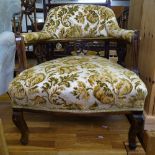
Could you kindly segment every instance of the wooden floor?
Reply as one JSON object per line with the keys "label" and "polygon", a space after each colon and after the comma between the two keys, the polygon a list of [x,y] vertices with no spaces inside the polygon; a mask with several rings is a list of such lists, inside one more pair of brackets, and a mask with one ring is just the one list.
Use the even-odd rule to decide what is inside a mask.
{"label": "wooden floor", "polygon": [[9,149],[10,155],[89,155],[126,155],[127,153],[123,142],[127,142],[127,135],[129,127],[129,124],[125,116],[121,116],[117,115],[113,116],[108,116],[82,117],[84,116],[79,117],[70,115],[66,116],[62,115],[57,115],[53,116],[49,114],[45,115],[46,114],[39,114],[25,113],[25,117],[29,127],[30,133],[30,143],[26,146],[22,146],[19,142],[20,135],[18,130],[12,122],[11,117],[11,107],[9,103],[9,99],[7,95],[0,96],[0,116],[3,122],[5,135]]}

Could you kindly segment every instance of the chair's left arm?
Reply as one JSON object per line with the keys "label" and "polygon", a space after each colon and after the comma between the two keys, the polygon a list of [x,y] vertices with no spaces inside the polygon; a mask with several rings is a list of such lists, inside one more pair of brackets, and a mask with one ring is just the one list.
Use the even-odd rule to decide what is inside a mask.
{"label": "chair's left arm", "polygon": [[118,24],[117,20],[113,11],[112,10],[108,10],[107,12],[106,21],[105,25],[107,33],[108,33],[108,37],[109,36],[120,39],[128,41],[130,43],[134,40],[136,33],[136,31],[132,30],[128,30],[120,28]]}
{"label": "chair's left arm", "polygon": [[116,38],[120,40],[120,41],[122,40],[126,41],[130,44],[133,54],[134,58],[133,58],[135,66],[132,68],[130,68],[137,71],[138,63],[138,59],[139,43],[139,31],[135,30],[129,30],[120,28],[117,22],[114,12],[112,10],[108,10],[107,12],[106,21],[105,25],[107,33],[108,33],[108,36]]}

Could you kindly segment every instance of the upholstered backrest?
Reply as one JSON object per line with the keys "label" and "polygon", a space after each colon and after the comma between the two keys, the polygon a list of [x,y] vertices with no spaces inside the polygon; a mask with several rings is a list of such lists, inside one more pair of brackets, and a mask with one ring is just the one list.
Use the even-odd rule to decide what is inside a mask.
{"label": "upholstered backrest", "polygon": [[124,40],[131,42],[134,37],[135,33],[135,31],[122,29],[119,27],[114,13],[110,8],[104,6],[85,4],[71,4],[69,5],[59,6],[51,9],[49,12],[42,31],[39,32],[23,33],[20,35],[24,38],[24,42],[28,44],[37,42],[38,41],[42,41],[55,39],[59,39],[78,38],[83,39],[81,38],[86,38],[111,37]]}
{"label": "upholstered backrest", "polygon": [[66,5],[53,8],[49,11],[43,30],[44,31],[49,32],[53,37],[54,38],[62,38],[83,37],[91,37],[108,36],[107,27],[108,24],[111,24],[118,29],[118,25],[115,16],[113,12],[110,8],[103,6],[92,5],[84,4],[74,4],[70,5]]}

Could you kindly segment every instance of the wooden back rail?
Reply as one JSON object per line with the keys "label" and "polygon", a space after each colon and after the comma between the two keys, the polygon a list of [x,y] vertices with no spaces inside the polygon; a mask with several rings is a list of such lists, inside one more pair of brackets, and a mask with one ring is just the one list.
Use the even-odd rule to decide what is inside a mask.
{"label": "wooden back rail", "polygon": [[[127,42],[123,40],[111,37],[107,37],[91,38],[74,38],[60,39],[56,39],[46,40],[34,42],[28,43],[24,43],[24,40],[22,36],[18,35],[17,34],[16,39],[17,53],[19,61],[19,65],[18,69],[15,70],[19,72],[20,72],[28,68],[28,66],[26,54],[25,46],[34,45],[38,46],[49,44],[49,43],[54,44],[59,42],[60,43],[67,43],[69,42],[82,43],[84,44],[86,42],[96,42],[100,43],[104,42],[105,47],[104,45],[105,57],[108,58],[109,58],[109,49],[110,51],[109,44],[111,42],[115,42],[117,43],[117,47],[116,49],[119,56],[118,59],[118,63],[122,65],[124,61],[125,54],[124,47],[128,42]],[[135,41],[133,41],[133,44],[135,44]],[[45,47],[44,50],[46,50]]]}

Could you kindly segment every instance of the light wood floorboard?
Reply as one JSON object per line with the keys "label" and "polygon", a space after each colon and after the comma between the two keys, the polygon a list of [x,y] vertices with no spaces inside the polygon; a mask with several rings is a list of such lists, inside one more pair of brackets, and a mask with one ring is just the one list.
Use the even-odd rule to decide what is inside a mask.
{"label": "light wood floorboard", "polygon": [[10,155],[89,155],[125,155],[127,154],[125,149],[124,142],[127,142],[127,138],[128,134],[129,124],[126,117],[121,115],[111,115],[107,116],[83,117],[85,116],[78,117],[70,115],[65,116],[60,114],[54,116],[50,114],[24,113],[24,115],[29,127],[30,133],[29,139],[30,139],[28,146],[22,146],[19,142],[20,135],[18,130],[12,122],[11,115],[11,107],[8,95],[6,94],[0,97],[0,118],[2,119],[4,128],[5,135]]}

